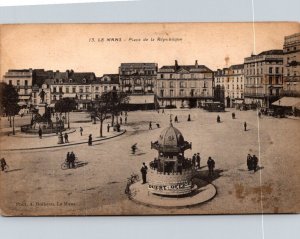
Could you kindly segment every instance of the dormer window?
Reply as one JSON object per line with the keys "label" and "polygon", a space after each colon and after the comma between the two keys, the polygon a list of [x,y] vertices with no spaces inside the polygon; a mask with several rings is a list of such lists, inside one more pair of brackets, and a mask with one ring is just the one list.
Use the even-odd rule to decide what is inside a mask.
{"label": "dormer window", "polygon": [[86,79],[85,78],[81,81],[84,83],[86,83]]}
{"label": "dormer window", "polygon": [[69,83],[72,83],[74,81],[71,79],[69,79]]}
{"label": "dormer window", "polygon": [[63,82],[63,80],[61,79],[59,79],[59,83],[62,84]]}

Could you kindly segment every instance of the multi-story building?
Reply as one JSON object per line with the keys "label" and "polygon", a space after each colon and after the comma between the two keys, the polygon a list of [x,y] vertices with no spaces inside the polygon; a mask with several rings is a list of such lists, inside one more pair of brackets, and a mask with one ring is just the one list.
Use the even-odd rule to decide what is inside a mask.
{"label": "multi-story building", "polygon": [[283,54],[284,54],[283,59],[284,68],[283,69],[283,78],[284,82],[283,87],[284,91],[283,94],[289,96],[300,96],[300,33],[298,33],[291,35],[284,37]]}
{"label": "multi-story building", "polygon": [[[96,78],[95,74],[91,72],[76,72],[72,71],[61,72],[57,71],[54,74],[54,78],[47,80],[47,84],[51,85],[50,86],[51,96],[51,103],[55,103],[58,100],[65,98],[73,98],[76,100],[78,109],[87,109],[88,105],[92,102],[92,84],[95,82]],[[99,86],[100,88],[100,83]]]}
{"label": "multi-story building", "polygon": [[154,94],[155,83],[157,74],[157,63],[121,63],[119,70],[119,77],[120,87],[122,91],[131,94]]}
{"label": "multi-story building", "polygon": [[215,72],[214,79],[215,83],[215,87],[218,87],[224,92],[223,96],[224,98],[222,102],[226,102],[226,107],[234,107],[235,105],[243,102],[244,94],[244,65],[242,64],[236,64],[238,65],[233,65],[228,68],[219,69]]}
{"label": "multi-story building", "polygon": [[263,107],[269,107],[271,103],[278,99],[282,90],[283,86],[283,50],[270,50],[268,51],[264,51],[257,55],[252,55],[249,57],[245,58],[244,63],[245,85],[245,90],[244,95],[246,104],[256,104]]}
{"label": "multi-story building", "polygon": [[29,107],[31,103],[32,86],[33,80],[33,73],[32,69],[22,69],[18,70],[16,69],[12,69],[7,72],[6,72],[3,78],[4,82],[8,84],[13,85],[18,93],[19,97],[19,103],[17,103],[21,106],[27,106]]}
{"label": "multi-story building", "polygon": [[156,88],[156,95],[159,105],[163,107],[173,106],[178,107],[195,107],[199,106],[205,101],[213,99],[213,71],[203,65],[198,65],[197,60],[194,65],[178,65],[176,60],[174,65],[163,66],[158,70]]}

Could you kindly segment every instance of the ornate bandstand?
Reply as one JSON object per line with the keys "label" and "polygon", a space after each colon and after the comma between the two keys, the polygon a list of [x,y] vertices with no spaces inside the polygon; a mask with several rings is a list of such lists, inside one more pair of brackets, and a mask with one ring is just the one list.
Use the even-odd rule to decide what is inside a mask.
{"label": "ornate bandstand", "polygon": [[184,140],[182,133],[176,128],[172,124],[171,120],[170,126],[164,129],[161,133],[158,140],[154,142],[151,142],[151,149],[154,149],[158,151],[158,156],[154,160],[150,162],[150,168],[148,171],[148,191],[154,194],[169,196],[176,196],[188,194],[192,192],[194,186],[192,182],[192,178],[194,174],[195,170],[190,160],[186,159],[184,155],[185,150],[192,148],[192,144]]}

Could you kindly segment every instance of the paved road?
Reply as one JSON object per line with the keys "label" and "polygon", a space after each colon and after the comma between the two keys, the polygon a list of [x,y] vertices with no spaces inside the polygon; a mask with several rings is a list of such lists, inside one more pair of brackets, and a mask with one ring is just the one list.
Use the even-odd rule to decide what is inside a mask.
{"label": "paved road", "polygon": [[[49,214],[49,209],[56,214],[123,214],[210,213],[261,213],[261,201],[263,197],[263,212],[289,212],[299,210],[299,186],[298,182],[299,166],[297,159],[297,148],[290,142],[299,142],[300,138],[299,127],[300,120],[264,118],[258,122],[255,111],[236,112],[237,119],[231,120],[231,112],[220,113],[222,123],[216,123],[217,113],[209,113],[196,109],[191,111],[181,110],[166,111],[165,115],[154,112],[138,112],[130,113],[128,118],[129,124],[128,131],[125,135],[104,142],[100,142],[91,147],[84,145],[61,149],[36,151],[19,153],[10,153],[6,155],[11,171],[5,174],[1,173],[1,188],[6,201],[2,201],[8,214],[11,210],[17,210],[21,213],[40,214],[45,215]],[[210,202],[193,208],[168,210],[147,207],[136,204],[128,200],[124,193],[127,178],[132,172],[139,173],[142,162],[150,162],[158,153],[150,149],[150,142],[157,140],[161,130],[169,125],[169,114],[178,115],[179,123],[173,125],[181,130],[185,139],[193,143],[193,149],[188,151],[186,155],[190,158],[193,153],[200,152],[202,159],[201,165],[205,165],[208,156],[212,156],[216,161],[217,177],[213,182],[218,191],[218,195]],[[68,151],[74,151],[82,163],[82,167],[68,170],[61,170],[60,166]],[[264,167],[255,174],[246,170],[246,156],[248,152],[260,156],[259,164]],[[161,128],[148,130],[149,120],[160,123]],[[133,143],[138,143],[138,151],[136,156],[131,155],[130,148]],[[207,167],[202,167],[202,178],[207,176]],[[247,121],[249,130],[245,132],[243,128],[243,121]],[[192,121],[187,123],[187,116],[190,112]]]}

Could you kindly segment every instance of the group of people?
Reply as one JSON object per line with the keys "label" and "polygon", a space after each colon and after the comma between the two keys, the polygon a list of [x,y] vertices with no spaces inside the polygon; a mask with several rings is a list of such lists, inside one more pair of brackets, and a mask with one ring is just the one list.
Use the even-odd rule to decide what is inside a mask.
{"label": "group of people", "polygon": [[201,161],[200,153],[196,153],[192,156],[192,160],[190,161],[192,161],[192,165],[197,169],[201,168],[200,167],[200,159]]}
{"label": "group of people", "polygon": [[75,163],[76,157],[74,153],[73,152],[69,153],[71,152],[68,152],[66,157],[66,161],[68,165],[69,168],[75,168]]}
{"label": "group of people", "polygon": [[249,153],[247,156],[247,163],[248,171],[252,171],[252,169],[255,173],[257,171],[258,167],[258,157],[257,159],[256,155],[251,156]]}

